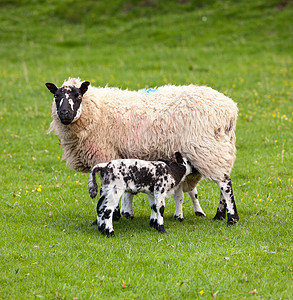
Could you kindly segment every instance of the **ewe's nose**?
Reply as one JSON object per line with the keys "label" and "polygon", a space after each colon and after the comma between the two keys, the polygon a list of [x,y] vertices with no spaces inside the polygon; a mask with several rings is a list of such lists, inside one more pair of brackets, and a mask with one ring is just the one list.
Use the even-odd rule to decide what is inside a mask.
{"label": "ewe's nose", "polygon": [[65,116],[67,116],[69,113],[69,111],[65,109],[61,110],[60,111],[60,115]]}

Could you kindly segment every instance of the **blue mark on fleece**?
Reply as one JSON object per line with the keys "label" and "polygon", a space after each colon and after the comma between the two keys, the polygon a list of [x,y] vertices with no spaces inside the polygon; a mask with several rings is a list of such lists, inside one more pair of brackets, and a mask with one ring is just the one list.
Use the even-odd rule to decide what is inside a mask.
{"label": "blue mark on fleece", "polygon": [[148,94],[158,91],[158,88],[156,87],[154,88],[149,88],[147,89],[145,88],[138,91],[143,94]]}

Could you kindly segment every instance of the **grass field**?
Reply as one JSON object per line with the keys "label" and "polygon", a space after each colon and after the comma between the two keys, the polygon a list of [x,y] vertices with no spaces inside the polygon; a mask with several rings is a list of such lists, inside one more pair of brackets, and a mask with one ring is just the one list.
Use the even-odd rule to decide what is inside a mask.
{"label": "grass field", "polygon": [[[0,154],[0,179],[1,185],[0,208],[0,299],[204,299],[293,299],[293,233],[293,125],[293,2],[274,0],[234,1],[230,0],[188,1],[130,1],[9,0],[0,2]],[[97,86],[109,85],[132,89],[158,86],[170,83],[207,85],[226,94],[239,104],[239,116],[237,127],[237,158],[231,175],[240,219],[238,225],[227,228],[225,221],[213,221],[219,199],[219,192],[215,183],[205,180],[201,181],[198,188],[201,206],[207,214],[206,218],[195,217],[190,199],[184,202],[185,222],[179,223],[172,218],[176,206],[171,198],[167,200],[165,218],[166,234],[160,234],[148,226],[150,212],[145,195],[136,195],[134,203],[135,218],[131,221],[124,218],[114,224],[116,238],[108,239],[89,224],[95,219],[96,202],[91,200],[87,191],[87,174],[77,173],[67,167],[56,136],[46,134],[51,120],[52,97],[44,84],[49,81],[59,85],[69,77],[79,76]]]}

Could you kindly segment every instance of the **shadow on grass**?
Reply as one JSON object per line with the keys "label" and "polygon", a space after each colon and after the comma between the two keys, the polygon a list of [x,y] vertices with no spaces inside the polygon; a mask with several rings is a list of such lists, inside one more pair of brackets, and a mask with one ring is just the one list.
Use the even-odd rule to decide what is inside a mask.
{"label": "shadow on grass", "polygon": [[[198,230],[205,230],[208,228],[226,227],[226,221],[215,221],[210,217],[200,217],[193,214],[187,214],[183,222],[174,219],[173,215],[164,216],[164,222],[166,231],[166,235],[157,231],[149,225],[149,215],[145,214],[145,212],[140,212],[132,219],[127,219],[122,216],[118,221],[113,221],[113,226],[116,237],[125,237],[141,235],[156,235],[160,238],[173,232],[190,232]],[[93,213],[91,217],[85,218],[77,212],[69,214],[60,216],[54,219],[50,219],[47,226],[60,232],[65,230],[67,234],[76,234],[91,237],[102,236],[107,237],[100,233],[97,226],[90,226],[95,219],[95,215]]]}

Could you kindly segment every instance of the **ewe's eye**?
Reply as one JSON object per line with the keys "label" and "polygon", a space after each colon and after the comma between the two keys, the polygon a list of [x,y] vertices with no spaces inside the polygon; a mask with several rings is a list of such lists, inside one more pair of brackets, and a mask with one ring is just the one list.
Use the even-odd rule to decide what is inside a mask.
{"label": "ewe's eye", "polygon": [[82,98],[81,94],[80,96],[79,94],[76,98],[79,100],[83,99]]}

